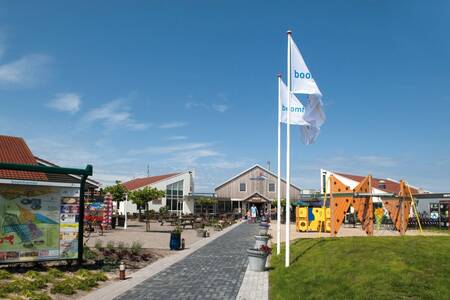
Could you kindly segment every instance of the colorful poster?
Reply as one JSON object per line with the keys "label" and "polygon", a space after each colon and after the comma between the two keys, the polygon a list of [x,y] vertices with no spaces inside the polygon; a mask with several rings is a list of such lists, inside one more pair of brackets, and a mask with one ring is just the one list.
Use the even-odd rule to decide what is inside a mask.
{"label": "colorful poster", "polygon": [[35,186],[10,184],[0,184],[0,262],[15,262],[47,260],[65,258],[77,258],[77,252],[73,253],[73,244],[77,245],[78,221],[78,200],[79,188]]}

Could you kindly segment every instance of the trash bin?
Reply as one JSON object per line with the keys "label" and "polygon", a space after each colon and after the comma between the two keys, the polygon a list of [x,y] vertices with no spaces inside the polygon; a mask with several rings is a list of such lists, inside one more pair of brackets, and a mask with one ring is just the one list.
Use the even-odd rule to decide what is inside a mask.
{"label": "trash bin", "polygon": [[120,215],[119,217],[118,215],[118,224],[116,224],[120,227],[124,227],[125,223],[125,216]]}

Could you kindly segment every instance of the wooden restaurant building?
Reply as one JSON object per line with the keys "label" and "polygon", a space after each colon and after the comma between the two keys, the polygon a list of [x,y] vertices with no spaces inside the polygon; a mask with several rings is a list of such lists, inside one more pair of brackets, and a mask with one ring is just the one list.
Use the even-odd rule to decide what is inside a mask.
{"label": "wooden restaurant building", "polygon": [[[254,204],[260,212],[271,209],[273,203],[277,197],[277,175],[257,164],[256,164],[222,183],[215,188],[215,196],[222,199],[230,199],[232,208],[240,210],[244,213]],[[301,195],[301,188],[291,184],[290,191],[291,202],[300,199]],[[281,178],[281,198],[286,199],[286,181]]]}

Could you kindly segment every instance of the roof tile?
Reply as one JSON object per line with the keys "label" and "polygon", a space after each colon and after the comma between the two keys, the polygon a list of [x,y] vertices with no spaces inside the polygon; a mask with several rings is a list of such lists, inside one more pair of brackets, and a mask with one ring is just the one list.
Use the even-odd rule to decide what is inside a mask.
{"label": "roof tile", "polygon": [[140,178],[137,178],[124,183],[122,184],[129,190],[134,190],[157,182],[174,176],[179,174],[181,173],[173,173],[169,174]]}
{"label": "roof tile", "polygon": [[[6,163],[27,164],[33,165],[37,165],[37,162],[31,151],[23,139],[19,137],[7,136],[0,135],[0,162]],[[0,178],[7,179],[29,180],[36,181],[45,181],[48,179],[44,173],[38,172],[21,171],[9,170],[0,169]]]}
{"label": "roof tile", "polygon": [[[398,182],[387,179],[377,178],[373,178],[372,176],[372,187],[382,190],[386,192],[391,193],[398,194],[400,190],[400,183]],[[363,176],[349,174],[339,173],[335,173],[337,174],[358,182],[359,182],[363,181],[365,177]],[[418,194],[419,192],[418,190],[410,186],[411,190],[411,194]],[[380,181],[382,181],[383,179],[385,187],[383,188],[380,187]]]}

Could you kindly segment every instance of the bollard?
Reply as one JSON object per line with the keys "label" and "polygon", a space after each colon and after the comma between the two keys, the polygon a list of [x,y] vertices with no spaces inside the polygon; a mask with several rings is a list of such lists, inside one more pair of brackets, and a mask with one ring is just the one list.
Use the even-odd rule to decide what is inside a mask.
{"label": "bollard", "polygon": [[185,240],[186,239],[182,238],[181,245],[181,250],[184,250],[185,248]]}
{"label": "bollard", "polygon": [[123,262],[121,262],[119,268],[119,279],[121,280],[125,280],[125,273],[126,269],[125,266]]}

